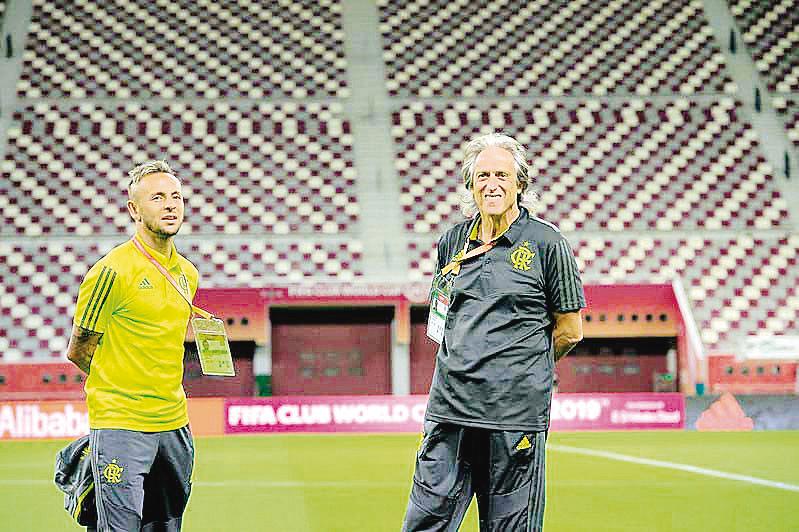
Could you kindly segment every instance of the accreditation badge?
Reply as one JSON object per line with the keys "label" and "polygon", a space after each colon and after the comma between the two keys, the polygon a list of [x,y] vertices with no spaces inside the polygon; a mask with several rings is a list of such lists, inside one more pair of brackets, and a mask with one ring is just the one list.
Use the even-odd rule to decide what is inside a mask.
{"label": "accreditation badge", "polygon": [[215,318],[208,319],[200,317],[194,317],[191,322],[203,374],[215,376],[235,376],[235,371],[223,321]]}
{"label": "accreditation badge", "polygon": [[449,309],[451,297],[451,282],[447,282],[443,277],[437,277],[434,281],[430,296],[430,307],[426,331],[426,335],[437,343],[441,344],[443,340],[447,314]]}

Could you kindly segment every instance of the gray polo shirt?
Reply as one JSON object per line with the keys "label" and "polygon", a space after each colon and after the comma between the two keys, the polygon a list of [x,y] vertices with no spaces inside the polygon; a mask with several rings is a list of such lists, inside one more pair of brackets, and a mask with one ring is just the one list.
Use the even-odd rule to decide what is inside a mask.
{"label": "gray polo shirt", "polygon": [[[571,247],[556,227],[531,215],[522,207],[520,215],[489,251],[462,263],[458,275],[448,274],[452,281],[452,292],[443,341],[439,347],[426,415],[429,420],[500,430],[538,431],[548,429],[554,365],[552,338],[555,312],[577,311],[585,306],[585,299],[577,265]],[[479,221],[477,217],[457,225],[445,233],[439,241],[437,274],[463,247]],[[470,238],[468,251],[482,243]]]}

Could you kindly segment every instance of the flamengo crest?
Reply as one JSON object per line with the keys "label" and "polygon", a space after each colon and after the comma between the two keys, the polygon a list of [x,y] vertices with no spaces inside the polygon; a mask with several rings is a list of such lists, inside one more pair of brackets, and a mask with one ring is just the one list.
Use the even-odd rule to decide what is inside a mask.
{"label": "flamengo crest", "polygon": [[530,270],[532,260],[534,256],[534,252],[530,249],[530,245],[529,241],[525,241],[510,254],[510,259],[515,269],[526,271]]}
{"label": "flamengo crest", "polygon": [[119,466],[116,459],[113,459],[112,462],[106,465],[102,472],[103,477],[105,478],[108,483],[115,484],[121,482],[122,478],[122,473],[124,468]]}

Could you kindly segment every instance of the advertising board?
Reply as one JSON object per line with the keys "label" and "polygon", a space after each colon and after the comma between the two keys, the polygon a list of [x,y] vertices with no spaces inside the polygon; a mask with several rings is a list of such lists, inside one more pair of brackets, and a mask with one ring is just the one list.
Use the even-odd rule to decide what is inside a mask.
{"label": "advertising board", "polygon": [[[388,395],[361,396],[289,396],[258,398],[195,398],[188,401],[189,416],[193,433],[197,436],[233,434],[326,432],[331,433],[413,433],[422,431],[427,395],[392,396]],[[624,430],[681,429],[685,427],[685,400],[679,393],[639,393],[633,394],[556,394],[552,400],[551,430]],[[0,403],[0,440],[15,439],[70,439],[88,433],[89,425],[85,403],[81,401],[15,401]]]}

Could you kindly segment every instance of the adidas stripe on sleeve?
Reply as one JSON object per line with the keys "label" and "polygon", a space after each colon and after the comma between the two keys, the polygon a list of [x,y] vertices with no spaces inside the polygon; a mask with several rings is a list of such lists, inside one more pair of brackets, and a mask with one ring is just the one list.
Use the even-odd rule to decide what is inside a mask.
{"label": "adidas stripe on sleeve", "polygon": [[74,324],[81,328],[100,333],[105,332],[109,316],[113,311],[114,289],[117,284],[117,273],[107,265],[97,264],[89,270],[80,287],[75,311]]}
{"label": "adidas stripe on sleeve", "polygon": [[549,299],[549,307],[556,312],[567,312],[576,311],[586,306],[585,297],[578,267],[572,250],[565,237],[548,245],[545,277]]}

